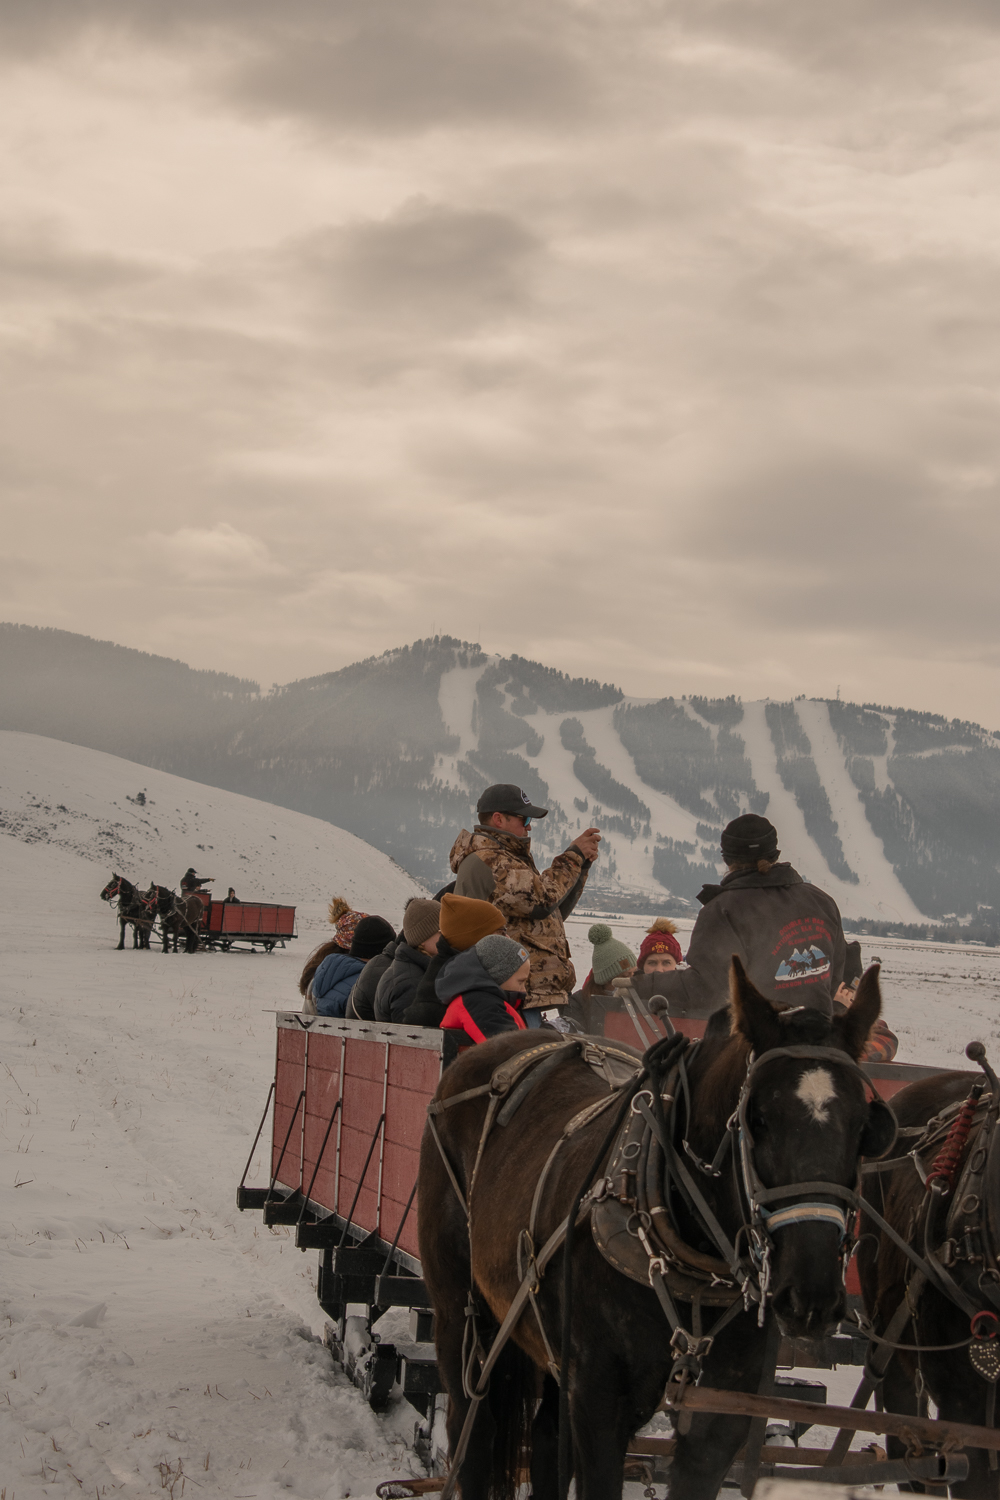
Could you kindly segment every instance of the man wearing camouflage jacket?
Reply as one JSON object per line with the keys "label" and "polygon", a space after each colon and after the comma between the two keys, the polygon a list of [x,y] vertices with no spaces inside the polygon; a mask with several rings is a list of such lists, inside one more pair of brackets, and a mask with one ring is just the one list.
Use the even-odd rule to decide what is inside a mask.
{"label": "man wearing camouflage jacket", "polygon": [[450,863],[456,877],[455,894],[491,902],[506,918],[508,935],[524,946],[530,955],[530,978],[524,1010],[528,1023],[543,1009],[566,1004],[576,982],[564,924],[583,891],[591,864],[597,857],[600,835],[596,827],[584,831],[556,858],[548,870],[539,872],[530,854],[531,820],[547,816],[547,810],[534,807],[526,793],[516,786],[502,783],[485,789],[477,805],[478,822],[472,833],[463,829],[451,850]]}

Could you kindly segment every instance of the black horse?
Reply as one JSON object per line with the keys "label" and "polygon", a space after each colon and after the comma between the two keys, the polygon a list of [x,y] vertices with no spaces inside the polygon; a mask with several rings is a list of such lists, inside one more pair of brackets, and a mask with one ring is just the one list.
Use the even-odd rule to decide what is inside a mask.
{"label": "black horse", "polygon": [[125,878],[113,873],[112,878],[100,893],[100,898],[112,905],[117,902],[117,915],[120,926],[120,939],[116,950],[123,950],[125,946],[126,925],[131,925],[133,930],[133,949],[150,949],[150,933],[156,914],[155,902],[149,899],[148,893],[144,894]]}
{"label": "black horse", "polygon": [[[861,1155],[882,1155],[896,1135],[892,1111],[868,1095],[856,1064],[881,1005],[876,969],[868,971],[847,1014],[830,1019],[818,1011],[774,1006],[753,988],[735,959],[731,1001],[685,1058],[691,1109],[660,1118],[664,1140],[673,1131],[671,1173],[662,1197],[675,1205],[675,1240],[712,1265],[720,1241],[706,1237],[706,1216],[685,1210],[676,1186],[687,1171],[744,1267],[760,1307],[731,1295],[728,1319],[706,1287],[704,1305],[680,1302],[680,1330],[672,1338],[662,1297],[654,1291],[654,1256],[642,1281],[616,1270],[595,1244],[599,1213],[578,1220],[570,1242],[572,1299],[567,1310],[559,1257],[540,1279],[495,1367],[456,1473],[463,1500],[514,1500],[521,1451],[529,1449],[534,1500],[556,1500],[562,1413],[569,1412],[569,1462],[580,1500],[619,1500],[628,1441],[658,1408],[688,1336],[709,1335],[701,1385],[754,1392],[776,1351],[777,1335],[815,1340],[832,1331],[845,1311],[845,1196],[856,1184]],[[420,1260],[434,1310],[438,1363],[448,1395],[449,1453],[455,1458],[477,1374],[477,1328],[501,1324],[517,1298],[523,1273],[587,1188],[609,1171],[628,1180],[628,1147],[607,1166],[608,1133],[615,1105],[566,1131],[582,1109],[608,1101],[609,1087],[571,1046],[506,1125],[484,1130],[499,1065],[516,1067],[519,1053],[538,1046],[538,1033],[517,1032],[470,1049],[445,1071],[423,1137],[419,1181]],[[681,1413],[669,1495],[694,1500],[714,1498],[751,1425],[746,1417]],[[647,1111],[674,1106],[653,1072],[644,1097]],[[625,1242],[651,1220],[634,1212]],[[597,1191],[618,1195],[618,1176],[611,1176]],[[630,1180],[650,1172],[637,1153]],[[739,1117],[740,1150],[727,1127]],[[655,1274],[667,1279],[666,1257]]]}
{"label": "black horse", "polygon": [[177,953],[179,940],[183,933],[185,953],[193,953],[198,951],[200,929],[204,908],[199,896],[191,894],[178,897],[173,890],[151,883],[145,896],[153,901],[161,923],[164,953],[169,952],[171,937],[173,941],[173,951]]}
{"label": "black horse", "polygon": [[[902,1150],[915,1149],[916,1157],[905,1156],[866,1178],[865,1195],[929,1268],[929,1276],[908,1260],[887,1234],[865,1236],[857,1258],[865,1305],[877,1334],[895,1345],[882,1380],[881,1397],[886,1411],[915,1415],[931,1397],[942,1419],[989,1427],[997,1426],[996,1396],[1000,1362],[1000,1147],[995,1111],[1000,1104],[1000,1089],[986,1064],[993,1093],[983,1073],[949,1072],[914,1084],[893,1096],[900,1127],[916,1134],[930,1124],[926,1137],[907,1141]],[[968,1449],[968,1479],[951,1485],[951,1494],[974,1500],[996,1500],[1000,1493],[1000,1472],[985,1449]],[[888,1439],[889,1458],[904,1457],[906,1447],[897,1439]],[[969,1057],[982,1058],[983,1048],[970,1043]],[[898,1327],[890,1326],[899,1308]]]}

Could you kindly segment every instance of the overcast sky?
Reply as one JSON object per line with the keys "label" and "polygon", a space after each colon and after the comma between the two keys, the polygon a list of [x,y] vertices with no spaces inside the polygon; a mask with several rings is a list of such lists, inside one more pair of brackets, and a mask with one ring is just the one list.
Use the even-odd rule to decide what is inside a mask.
{"label": "overcast sky", "polygon": [[0,469],[5,504],[1,617],[81,632],[272,683],[322,672],[438,631],[617,683],[636,694],[834,695],[933,709],[998,727],[1000,190],[1000,44],[996,4],[860,3],[504,0],[5,0],[0,10]]}

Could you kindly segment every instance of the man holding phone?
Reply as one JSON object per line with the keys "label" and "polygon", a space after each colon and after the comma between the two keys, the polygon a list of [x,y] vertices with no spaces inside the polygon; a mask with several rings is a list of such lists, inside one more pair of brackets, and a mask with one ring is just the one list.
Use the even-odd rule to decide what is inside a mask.
{"label": "man holding phone", "polygon": [[451,850],[450,865],[456,876],[455,895],[492,902],[506,918],[508,935],[527,948],[530,960],[530,975],[523,1013],[527,1025],[541,1025],[542,1013],[557,1026],[576,981],[564,924],[583,892],[590,866],[596,860],[601,833],[594,827],[580,834],[544,873],[538,870],[530,853],[532,820],[546,817],[548,810],[533,806],[527,793],[513,784],[498,784],[485,789],[477,803],[477,823],[472,833],[463,829]]}

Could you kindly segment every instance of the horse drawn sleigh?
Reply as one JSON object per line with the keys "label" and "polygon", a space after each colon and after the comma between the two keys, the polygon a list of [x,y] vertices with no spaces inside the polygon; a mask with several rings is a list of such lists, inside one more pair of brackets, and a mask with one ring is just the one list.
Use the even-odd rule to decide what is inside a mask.
{"label": "horse drawn sleigh", "polygon": [[172,943],[174,953],[182,942],[185,952],[196,952],[201,947],[222,951],[261,947],[269,953],[297,937],[294,906],[234,900],[215,901],[207,891],[184,892],[178,896],[173,890],[151,883],[146,891],[140,890],[124,877],[115,874],[101,892],[101,899],[116,907],[120,930],[119,951],[124,948],[127,925],[133,928],[133,948],[148,948],[158,919],[165,953]]}
{"label": "horse drawn sleigh", "polygon": [[[898,1063],[858,1063],[880,1005],[877,970],[869,970],[846,1017],[780,1009],[759,996],[736,965],[729,1013],[670,1016],[627,991],[600,1038],[517,1032],[460,1053],[454,1033],[279,1012],[275,1079],[237,1196],[238,1208],[262,1210],[266,1224],[293,1226],[297,1246],[320,1250],[318,1288],[332,1355],[378,1411],[399,1391],[420,1413],[414,1443],[433,1476],[404,1485],[397,1494],[461,1488],[463,1500],[513,1497],[527,1470],[535,1496],[564,1500],[571,1475],[586,1498],[619,1494],[624,1476],[707,1500],[726,1482],[749,1494],[759,1476],[942,1488],[964,1496],[996,1496],[1000,1432],[994,1427],[1000,1293],[992,1216],[1000,1212],[1000,1152],[994,1149],[1000,1087],[978,1043],[968,1050],[979,1072],[952,1072]],[[829,1406],[825,1386],[799,1372],[863,1365],[865,1372],[851,1407]],[[267,1187],[246,1186],[269,1110],[273,1116]],[[408,1308],[408,1337],[382,1338],[375,1324]],[[829,1449],[797,1445],[810,1426],[838,1430]],[[885,1449],[849,1450],[856,1432],[885,1436]],[[641,1434],[658,1412],[668,1414],[673,1430]]]}

